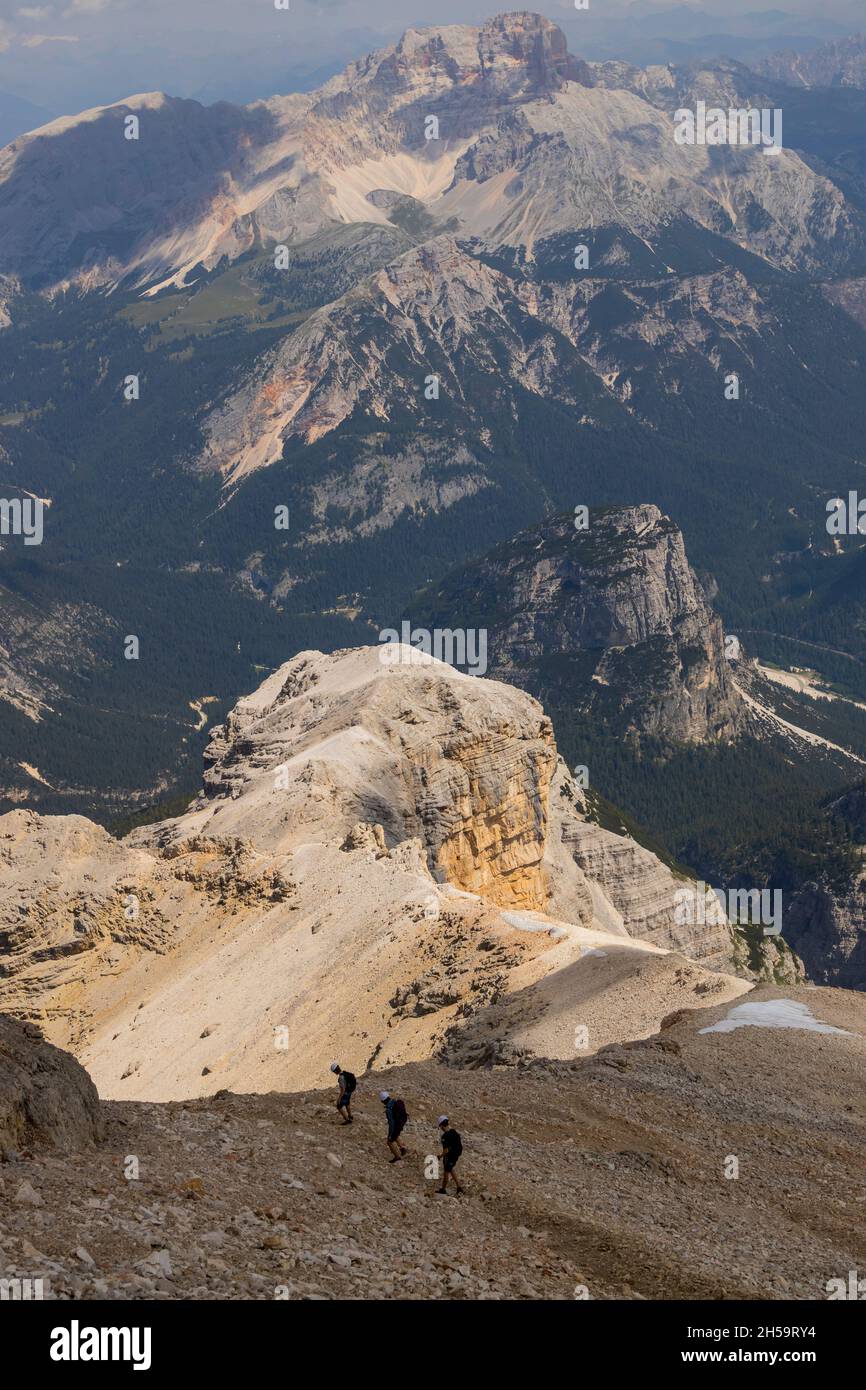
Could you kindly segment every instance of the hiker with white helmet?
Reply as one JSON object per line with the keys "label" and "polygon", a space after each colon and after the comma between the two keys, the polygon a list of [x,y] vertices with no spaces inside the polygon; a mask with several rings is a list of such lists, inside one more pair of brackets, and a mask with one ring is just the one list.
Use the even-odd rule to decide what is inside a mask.
{"label": "hiker with white helmet", "polygon": [[350,1124],[354,1121],[351,1112],[351,1098],[357,1084],[355,1075],[343,1069],[340,1063],[335,1061],[331,1064],[330,1071],[336,1075],[339,1092],[337,1103],[338,1112],[342,1117],[342,1124]]}
{"label": "hiker with white helmet", "polygon": [[454,1195],[458,1196],[462,1193],[463,1189],[456,1175],[456,1165],[462,1153],[462,1140],[460,1134],[450,1126],[449,1116],[442,1115],[438,1118],[437,1123],[440,1133],[441,1150],[439,1156],[443,1163],[443,1177],[442,1186],[436,1190],[436,1195],[447,1195],[447,1186],[449,1178],[453,1180],[456,1190]]}
{"label": "hiker with white helmet", "polygon": [[388,1161],[395,1163],[404,1157],[408,1151],[399,1138],[408,1120],[408,1116],[404,1102],[399,1098],[392,1098],[387,1090],[383,1090],[378,1094],[385,1108],[388,1128],[386,1144],[394,1156]]}

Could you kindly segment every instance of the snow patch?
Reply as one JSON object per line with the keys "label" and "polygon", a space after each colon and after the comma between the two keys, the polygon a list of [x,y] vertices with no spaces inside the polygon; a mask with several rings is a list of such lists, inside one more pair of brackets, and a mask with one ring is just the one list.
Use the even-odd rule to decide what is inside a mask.
{"label": "snow patch", "polygon": [[852,1036],[850,1032],[815,1019],[807,1004],[787,999],[776,999],[767,1001],[741,1004],[734,1007],[725,1018],[710,1026],[700,1029],[699,1033],[730,1032],[742,1027],[785,1028]]}
{"label": "snow patch", "polygon": [[[501,915],[504,921],[518,930],[537,933],[543,932],[552,934],[555,929],[548,918],[530,913],[510,911],[502,911]],[[559,928],[560,935],[566,935],[564,928]]]}

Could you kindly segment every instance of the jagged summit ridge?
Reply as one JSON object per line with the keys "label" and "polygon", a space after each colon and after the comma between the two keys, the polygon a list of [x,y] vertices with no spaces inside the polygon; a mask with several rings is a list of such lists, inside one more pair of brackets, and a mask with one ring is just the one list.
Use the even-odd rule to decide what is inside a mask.
{"label": "jagged summit ridge", "polygon": [[593,84],[590,66],[569,53],[565,36],[557,25],[539,14],[521,11],[491,17],[482,26],[450,25],[408,28],[397,43],[354,63],[322,88],[324,101],[367,85],[395,92],[440,96],[451,87],[462,87],[471,99],[482,93],[503,98],[557,91],[569,80]]}

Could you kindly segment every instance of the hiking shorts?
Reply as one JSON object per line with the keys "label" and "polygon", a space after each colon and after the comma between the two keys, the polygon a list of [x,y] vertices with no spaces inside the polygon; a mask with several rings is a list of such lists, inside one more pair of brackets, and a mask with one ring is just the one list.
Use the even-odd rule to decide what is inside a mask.
{"label": "hiking shorts", "polygon": [[404,1126],[400,1125],[399,1127],[389,1127],[387,1141],[389,1143],[398,1141],[403,1131]]}
{"label": "hiking shorts", "polygon": [[459,1160],[460,1155],[454,1156],[446,1155],[443,1160],[443,1167],[445,1173],[453,1172]]}
{"label": "hiking shorts", "polygon": [[350,1106],[352,1092],[347,1092],[340,1095],[336,1104],[338,1109],[344,1108]]}

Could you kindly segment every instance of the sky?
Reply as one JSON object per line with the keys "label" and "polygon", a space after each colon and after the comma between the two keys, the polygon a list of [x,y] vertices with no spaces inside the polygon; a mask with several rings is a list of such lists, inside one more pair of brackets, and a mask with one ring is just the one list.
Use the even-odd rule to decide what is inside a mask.
{"label": "sky", "polygon": [[289,0],[290,10],[276,10],[275,0],[29,0],[0,0],[0,137],[13,138],[3,124],[38,125],[37,115],[70,114],[139,92],[159,90],[208,102],[222,99],[243,102],[281,92],[313,88],[352,58],[393,41],[410,25],[473,23],[505,9],[535,8],[565,28],[572,51],[592,59],[619,56],[635,63],[727,55],[746,60],[781,47],[814,45],[837,35],[866,29],[866,0],[751,0],[589,0],[589,9],[577,12],[574,0],[537,0],[536,5],[494,0]]}

